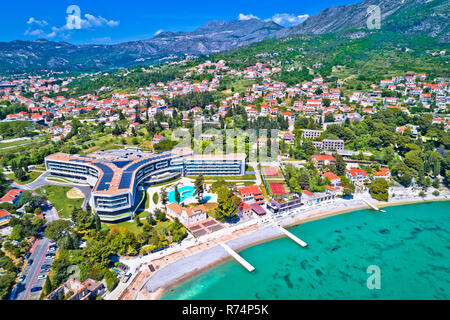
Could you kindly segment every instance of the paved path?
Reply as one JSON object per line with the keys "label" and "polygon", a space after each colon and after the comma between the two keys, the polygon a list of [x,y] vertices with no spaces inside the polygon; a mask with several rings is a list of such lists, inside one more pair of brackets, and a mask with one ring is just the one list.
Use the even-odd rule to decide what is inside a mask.
{"label": "paved path", "polygon": [[82,206],[83,210],[85,210],[90,199],[92,190],[90,186],[86,185],[82,185],[73,183],[64,183],[53,181],[46,179],[50,176],[50,172],[45,172],[33,182],[26,185],[21,185],[15,182],[11,183],[13,188],[21,189],[33,191],[41,187],[49,185],[53,185],[69,187],[76,188],[82,192],[84,196],[84,201]]}

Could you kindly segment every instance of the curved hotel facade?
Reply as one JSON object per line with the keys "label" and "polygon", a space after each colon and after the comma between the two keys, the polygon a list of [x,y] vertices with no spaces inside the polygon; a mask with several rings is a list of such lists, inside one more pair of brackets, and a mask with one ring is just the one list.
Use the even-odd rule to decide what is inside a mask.
{"label": "curved hotel facade", "polygon": [[216,155],[194,155],[192,149],[182,148],[159,154],[152,154],[136,149],[128,149],[103,151],[83,156],[59,153],[48,156],[45,160],[47,170],[51,175],[68,179],[77,182],[89,184],[92,188],[92,193],[90,201],[91,206],[104,222],[117,222],[131,217],[133,208],[139,203],[143,196],[142,191],[138,186],[143,183],[150,183],[154,184],[163,182],[183,176],[196,176],[201,173],[206,176],[244,175],[246,166],[246,154]]}

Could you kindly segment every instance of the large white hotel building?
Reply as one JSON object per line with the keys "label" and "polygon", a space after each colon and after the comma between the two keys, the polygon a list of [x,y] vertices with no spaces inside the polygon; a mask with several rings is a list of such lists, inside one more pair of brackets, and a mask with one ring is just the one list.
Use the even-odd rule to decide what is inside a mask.
{"label": "large white hotel building", "polygon": [[221,176],[244,175],[246,167],[246,154],[214,155],[194,155],[192,150],[188,148],[183,148],[160,154],[154,154],[136,149],[127,149],[103,151],[84,156],[59,153],[48,156],[45,160],[47,170],[52,176],[61,177],[76,182],[88,183],[92,188],[92,194],[89,202],[91,206],[104,222],[118,222],[132,217],[132,211],[140,201],[142,197],[142,188],[137,187],[144,183],[155,184],[164,182],[184,176],[196,176],[201,173],[205,176]]}

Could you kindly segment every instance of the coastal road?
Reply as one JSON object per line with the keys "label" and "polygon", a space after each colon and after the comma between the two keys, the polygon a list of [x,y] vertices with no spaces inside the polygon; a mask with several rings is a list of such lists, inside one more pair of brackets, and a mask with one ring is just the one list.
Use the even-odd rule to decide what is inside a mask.
{"label": "coastal road", "polygon": [[[50,240],[44,237],[41,239],[37,239],[37,243],[34,248],[33,252],[28,261],[34,260],[32,264],[26,266],[22,274],[25,276],[25,280],[18,284],[18,289],[16,297],[16,300],[26,300],[30,298],[39,299],[40,292],[31,293],[31,289],[35,287],[42,287],[46,280],[39,280],[38,278],[40,274],[48,274],[48,272],[41,272],[42,265],[52,263],[54,259],[46,259],[46,254],[48,253],[48,249],[51,244]],[[59,219],[56,209],[50,204],[49,204],[43,214],[45,214],[48,222],[54,221]]]}

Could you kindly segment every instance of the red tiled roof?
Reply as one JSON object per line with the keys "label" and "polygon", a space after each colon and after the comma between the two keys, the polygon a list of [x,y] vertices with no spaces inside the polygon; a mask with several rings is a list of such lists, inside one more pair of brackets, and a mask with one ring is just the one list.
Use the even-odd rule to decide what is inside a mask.
{"label": "red tiled roof", "polygon": [[374,175],[379,176],[379,175],[383,176],[388,174],[389,172],[390,174],[390,169],[388,168],[381,168],[379,172],[375,172]]}
{"label": "red tiled roof", "polygon": [[5,216],[9,216],[11,215],[8,211],[4,209],[0,209],[0,218],[7,217]]}
{"label": "red tiled roof", "polygon": [[362,174],[363,176],[367,176],[367,172],[363,169],[353,169],[349,170],[346,170],[346,172],[348,172],[354,177],[358,175],[358,174]]}
{"label": "red tiled roof", "polygon": [[240,210],[244,211],[252,209],[251,208],[247,203],[243,202],[241,202],[239,206],[238,206]]}
{"label": "red tiled roof", "polygon": [[337,175],[332,172],[327,172],[323,174],[323,176],[329,178],[329,180],[340,180],[340,179]]}
{"label": "red tiled roof", "polygon": [[242,195],[246,195],[250,194],[257,195],[262,194],[262,192],[259,188],[258,186],[254,185],[250,186],[248,186],[240,188],[238,190],[241,194]]}
{"label": "red tiled roof", "polygon": [[24,191],[25,190],[18,189],[14,189],[12,190],[11,190],[0,199],[0,202],[8,202],[12,201]]}
{"label": "red tiled roof", "polygon": [[336,160],[333,156],[327,155],[313,155],[312,157],[314,158],[318,161],[336,161]]}

